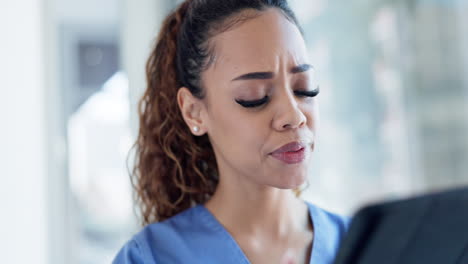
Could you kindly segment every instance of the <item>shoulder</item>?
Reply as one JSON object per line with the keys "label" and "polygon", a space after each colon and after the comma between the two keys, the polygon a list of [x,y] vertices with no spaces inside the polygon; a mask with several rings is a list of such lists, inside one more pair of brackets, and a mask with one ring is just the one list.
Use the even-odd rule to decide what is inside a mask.
{"label": "shoulder", "polygon": [[188,233],[196,230],[195,223],[197,216],[198,207],[193,207],[182,212],[164,221],[151,224],[146,226],[121,248],[114,260],[112,264],[157,264],[160,257],[156,254],[159,252],[166,252],[170,249],[177,248],[182,251],[187,241],[184,241]]}
{"label": "shoulder", "polygon": [[141,247],[137,240],[133,239],[132,239],[124,245],[112,262],[114,264],[140,264],[155,263],[153,262],[146,262],[147,258],[144,256],[144,252],[142,252]]}

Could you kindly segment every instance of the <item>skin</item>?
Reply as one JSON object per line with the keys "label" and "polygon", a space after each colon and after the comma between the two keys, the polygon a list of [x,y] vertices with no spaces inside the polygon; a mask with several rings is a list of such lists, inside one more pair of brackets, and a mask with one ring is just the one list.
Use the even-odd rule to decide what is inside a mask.
{"label": "skin", "polygon": [[[313,236],[313,230],[306,204],[290,190],[300,186],[306,179],[311,161],[318,123],[318,103],[316,97],[300,97],[294,92],[298,90],[312,91],[317,87],[313,80],[313,69],[301,72],[293,72],[294,68],[308,63],[308,57],[305,43],[297,27],[292,23],[277,9],[269,9],[259,13],[253,18],[239,24],[227,31],[217,35],[210,41],[214,45],[215,61],[202,75],[202,83],[207,95],[202,99],[197,99],[183,86],[178,93],[178,103],[185,121],[193,133],[198,136],[208,134],[214,150],[220,174],[220,181],[215,193],[205,206],[231,234],[251,263],[308,263]],[[306,143],[306,157],[303,162],[295,164],[287,164],[273,157],[270,153],[282,146],[293,141],[300,141]],[[266,94],[271,99],[265,104],[256,108],[245,108],[237,103],[236,100],[261,100]],[[270,79],[232,80],[250,72],[271,72]],[[293,262],[286,261],[285,256],[292,254]],[[198,133],[193,130],[194,126],[200,127]]]}

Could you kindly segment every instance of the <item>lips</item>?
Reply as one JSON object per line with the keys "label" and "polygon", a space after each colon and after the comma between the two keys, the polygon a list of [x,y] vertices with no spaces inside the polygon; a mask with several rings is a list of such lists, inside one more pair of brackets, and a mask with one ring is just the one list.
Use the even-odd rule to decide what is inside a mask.
{"label": "lips", "polygon": [[300,142],[292,142],[287,144],[286,144],[271,153],[273,154],[277,154],[287,152],[296,152],[304,148],[305,148],[305,144]]}
{"label": "lips", "polygon": [[306,144],[305,144],[301,142],[291,142],[279,148],[270,154],[273,156],[273,157],[287,164],[293,164],[302,162],[305,158],[306,152],[305,153],[306,148]]}

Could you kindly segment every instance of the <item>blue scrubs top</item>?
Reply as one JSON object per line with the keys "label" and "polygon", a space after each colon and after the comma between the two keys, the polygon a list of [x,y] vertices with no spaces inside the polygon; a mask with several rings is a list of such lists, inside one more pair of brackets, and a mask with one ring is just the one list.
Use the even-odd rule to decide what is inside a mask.
{"label": "blue scrubs top", "polygon": [[[151,224],[147,226],[124,245],[113,261],[114,264],[156,264],[179,263],[192,263],[209,264],[213,263],[234,264],[251,264],[239,246],[230,234],[212,214],[202,205],[197,205],[178,214],[162,222]],[[332,264],[340,243],[349,225],[349,219],[328,212],[306,201],[313,225],[314,235],[310,260],[309,264]]]}

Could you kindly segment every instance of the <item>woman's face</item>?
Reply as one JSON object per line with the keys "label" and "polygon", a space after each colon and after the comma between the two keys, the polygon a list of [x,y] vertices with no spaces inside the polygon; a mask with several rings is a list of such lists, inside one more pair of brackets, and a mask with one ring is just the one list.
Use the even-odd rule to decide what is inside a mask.
{"label": "woman's face", "polygon": [[[246,21],[214,37],[215,59],[212,65],[202,75],[202,81],[206,94],[204,101],[203,127],[208,134],[215,153],[221,177],[242,177],[258,184],[271,186],[284,189],[298,187],[304,182],[311,162],[311,154],[314,146],[318,117],[318,103],[314,95],[317,91],[313,69],[309,64],[305,43],[297,27],[292,23],[277,9],[270,9],[251,19]],[[292,141],[300,144],[289,145],[293,148],[275,151]]]}

